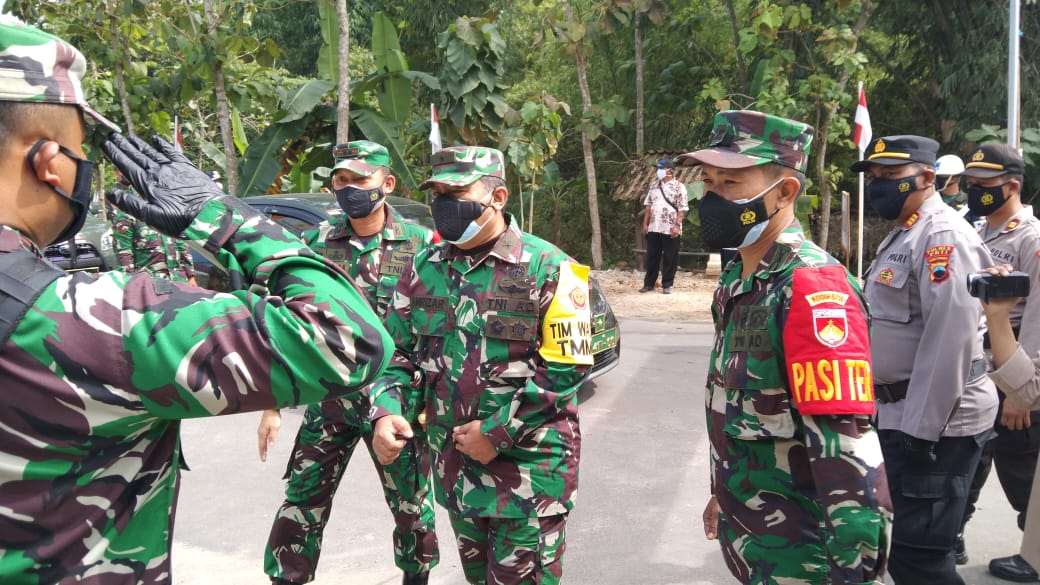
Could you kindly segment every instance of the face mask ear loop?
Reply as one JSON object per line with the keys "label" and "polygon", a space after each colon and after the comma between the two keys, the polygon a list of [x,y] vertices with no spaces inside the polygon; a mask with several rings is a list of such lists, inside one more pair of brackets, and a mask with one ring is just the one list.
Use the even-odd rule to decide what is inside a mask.
{"label": "face mask ear loop", "polygon": [[47,139],[40,139],[32,146],[27,156],[27,162],[31,170],[34,174],[38,172],[37,171],[34,161],[35,156],[45,143],[46,144],[49,140]]}

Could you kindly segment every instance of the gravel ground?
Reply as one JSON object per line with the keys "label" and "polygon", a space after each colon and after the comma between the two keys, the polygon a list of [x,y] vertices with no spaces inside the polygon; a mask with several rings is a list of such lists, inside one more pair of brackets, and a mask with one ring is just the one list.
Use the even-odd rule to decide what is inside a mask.
{"label": "gravel ground", "polygon": [[717,277],[706,277],[702,272],[677,272],[671,295],[662,294],[660,286],[647,293],[638,293],[643,283],[643,271],[611,269],[591,272],[597,279],[615,315],[622,318],[645,318],[666,320],[711,321],[710,303],[717,281]]}

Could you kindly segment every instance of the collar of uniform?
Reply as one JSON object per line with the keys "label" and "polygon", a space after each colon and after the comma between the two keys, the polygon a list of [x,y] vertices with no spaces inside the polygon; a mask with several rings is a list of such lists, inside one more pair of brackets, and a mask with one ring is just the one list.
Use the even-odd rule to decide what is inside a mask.
{"label": "collar of uniform", "polygon": [[7,252],[14,251],[20,248],[28,251],[42,258],[42,253],[37,245],[29,238],[25,236],[15,228],[4,225],[0,225],[0,252]]}
{"label": "collar of uniform", "polygon": [[495,256],[508,263],[517,264],[521,262],[523,250],[522,243],[522,232],[511,214],[505,212],[505,217],[507,221],[507,229],[500,234],[491,249],[477,257],[470,257],[460,249],[450,244],[445,247],[440,254],[432,254],[429,260],[434,261],[461,258],[466,260],[474,267],[488,257]]}
{"label": "collar of uniform", "polygon": [[804,231],[797,218],[792,218],[791,222],[777,237],[773,245],[763,258],[758,272],[763,271],[769,273],[779,272],[786,269],[789,264],[790,259],[805,240]]}
{"label": "collar of uniform", "polygon": [[[766,279],[774,272],[782,271],[788,264],[790,257],[805,239],[804,232],[797,218],[792,218],[791,222],[777,237],[773,244],[765,253],[755,271],[746,282],[757,278]],[[730,264],[735,267],[736,263]]]}

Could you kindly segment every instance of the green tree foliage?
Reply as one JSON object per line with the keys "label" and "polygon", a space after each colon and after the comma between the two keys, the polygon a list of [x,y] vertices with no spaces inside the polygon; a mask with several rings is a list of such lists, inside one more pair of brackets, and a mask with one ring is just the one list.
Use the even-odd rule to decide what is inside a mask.
{"label": "green tree foliage", "polygon": [[[350,2],[351,137],[374,139],[393,147],[395,168],[409,187],[427,172],[429,103],[438,104],[444,142],[498,145],[509,158],[511,205],[539,235],[556,241],[582,261],[591,262],[590,179],[598,192],[604,264],[630,260],[637,202],[610,200],[611,186],[628,171],[637,151],[637,37],[645,79],[643,132],[646,151],[686,152],[704,145],[715,111],[744,106],[804,120],[817,127],[808,200],[817,195],[825,215],[827,191],[855,190],[855,176],[846,170],[856,157],[851,137],[856,81],[865,82],[875,135],[914,133],[938,138],[944,152],[968,155],[976,142],[1006,137],[1007,3],[952,0],[901,2],[854,0],[571,0],[577,21],[564,25],[564,0],[388,0],[379,4]],[[224,164],[214,99],[213,63],[222,59],[237,152],[246,153],[239,164],[244,194],[314,188],[327,172],[335,129],[334,77],[317,66],[325,49],[318,3],[295,0],[212,0],[222,16],[216,38],[207,37],[200,0],[5,0],[5,10],[74,42],[92,62],[86,89],[97,109],[116,120],[124,119],[116,67],[121,66],[130,118],[139,134],[171,135],[173,116],[180,117],[187,154],[205,169]],[[1022,3],[1022,140],[1028,160],[1027,191],[1040,161],[1040,59],[1040,5]],[[590,103],[579,113],[559,104],[583,104],[574,51],[581,40]],[[554,13],[561,37],[549,42],[545,18]],[[687,229],[682,246],[698,247],[696,229]],[[589,141],[590,157],[582,150],[582,134]],[[865,12],[870,14],[862,30],[857,25]]]}

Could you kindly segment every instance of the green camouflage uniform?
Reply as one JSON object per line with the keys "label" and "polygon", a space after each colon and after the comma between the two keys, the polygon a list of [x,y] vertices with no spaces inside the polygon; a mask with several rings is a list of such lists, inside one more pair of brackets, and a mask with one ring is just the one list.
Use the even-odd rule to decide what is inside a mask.
{"label": "green camouflage uniform", "polygon": [[106,212],[113,231],[113,246],[117,259],[118,265],[117,269],[125,273],[144,272],[152,276],[180,282],[187,282],[194,277],[194,266],[186,244],[183,240],[165,236],[106,201]]}
{"label": "green camouflage uniform", "polygon": [[[551,362],[540,353],[541,346],[550,342],[542,330],[554,298],[587,300],[587,282],[558,291],[562,264],[571,260],[555,246],[522,231],[507,214],[508,228],[496,240],[468,253],[446,242],[418,251],[398,282],[385,323],[398,349],[387,373],[373,387],[373,420],[388,414],[401,414],[414,424],[421,409],[425,414],[438,502],[449,511],[467,580],[471,583],[528,582],[557,583],[562,573],[566,514],[574,507],[581,436],[578,424],[576,393],[592,354],[585,348],[584,364]],[[481,430],[500,453],[486,465],[457,452],[451,439],[452,427],[476,420],[482,421]],[[501,154],[491,149],[458,147],[448,149],[476,155],[477,168],[458,184],[469,184],[484,175],[501,176]],[[435,159],[434,180],[447,182],[453,165],[438,167]],[[412,393],[413,376],[424,379],[423,396]],[[586,341],[590,324],[584,323]]]}
{"label": "green camouflage uniform", "polygon": [[[170,555],[177,490],[180,419],[283,407],[356,392],[387,365],[390,340],[374,313],[339,268],[320,258],[290,233],[226,197],[207,201],[181,236],[204,246],[241,276],[253,290],[221,294],[140,274],[62,274],[45,287],[0,349],[0,543],[0,584],[171,584]],[[81,53],[60,40],[34,29],[0,25],[0,100],[82,105],[81,81],[86,63]],[[15,229],[0,225],[0,254],[41,255],[39,247]],[[0,274],[0,290],[14,289],[5,274]]]}
{"label": "green camouflage uniform", "polygon": [[[169,555],[176,488],[179,419],[267,409],[318,401],[332,395],[353,393],[374,377],[384,363],[383,347],[390,342],[374,314],[346,278],[273,222],[245,219],[219,200],[211,201],[183,235],[216,250],[216,243],[227,241],[218,257],[252,279],[245,281],[275,296],[239,292],[221,294],[148,277],[110,272],[97,277],[76,274],[60,278],[48,288],[19,325],[0,358],[0,373],[6,398],[0,409],[0,495],[0,583],[64,583],[89,574],[95,583],[169,583]],[[14,230],[0,226],[0,252],[34,248]]]}
{"label": "green camouflage uniform", "polygon": [[[744,267],[739,255],[724,268],[711,306],[716,331],[705,392],[706,416],[711,447],[712,490],[720,507],[718,535],[728,567],[741,583],[769,584],[882,583],[891,533],[891,506],[879,441],[867,414],[813,415],[800,413],[786,367],[786,356],[797,348],[784,340],[796,270],[838,265],[837,261],[805,238],[797,219],[784,230],[748,279],[741,278]],[[812,129],[807,125],[755,112],[736,111],[718,113],[709,149],[678,157],[730,169],[772,163],[804,171]],[[867,306],[853,277],[843,269],[819,290],[853,290],[847,306],[848,327],[859,326],[866,340]],[[869,362],[869,350],[856,357]]]}
{"label": "green camouflage uniform", "polygon": [[[409,573],[428,572],[439,560],[429,479],[430,461],[425,435],[419,432],[395,462],[386,466],[380,465],[371,446],[371,428],[367,420],[368,400],[358,395],[310,405],[299,430],[287,470],[286,499],[276,514],[265,552],[265,570],[269,575],[304,584],[313,580],[321,549],[322,535],[330,513],[333,495],[359,441],[364,439],[379,473],[386,501],[396,522],[393,537],[396,566]],[[402,272],[416,251],[431,243],[433,233],[424,227],[405,222],[385,201],[386,221],[382,230],[366,241],[355,234],[347,217],[342,215],[305,234],[304,238],[315,251],[344,268],[362,289],[369,303],[380,316],[385,314],[389,299]],[[366,141],[349,143],[362,148],[379,147],[360,156],[382,168],[388,163],[385,147]],[[353,168],[354,173],[365,174],[362,169]]]}

